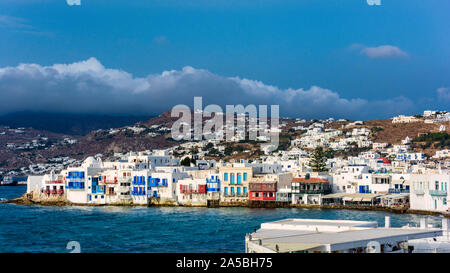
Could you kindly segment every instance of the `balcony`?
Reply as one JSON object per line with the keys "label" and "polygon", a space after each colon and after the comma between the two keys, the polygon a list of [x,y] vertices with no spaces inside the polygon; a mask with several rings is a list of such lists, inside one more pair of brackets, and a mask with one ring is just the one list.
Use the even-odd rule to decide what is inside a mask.
{"label": "balcony", "polygon": [[424,195],[425,192],[424,189],[414,189],[413,192],[414,194],[419,195]]}
{"label": "balcony", "polygon": [[220,192],[220,187],[215,188],[209,187],[207,188],[207,192]]}
{"label": "balcony", "polygon": [[220,179],[217,179],[213,178],[215,179],[207,178],[206,177],[206,182],[209,183],[220,183]]}
{"label": "balcony", "polygon": [[66,189],[84,189],[85,187],[84,182],[69,182],[67,186],[66,185]]}
{"label": "balcony", "polygon": [[144,191],[131,191],[131,195],[144,195],[147,193]]}
{"label": "balcony", "polygon": [[61,180],[54,180],[50,181],[46,181],[46,184],[61,184],[65,183]]}
{"label": "balcony", "polygon": [[149,178],[148,182],[148,186],[151,187],[167,187],[168,185],[168,183],[166,179],[162,179],[164,180],[162,181],[158,178]]}
{"label": "balcony", "polygon": [[389,188],[388,193],[393,194],[406,193],[410,193],[410,190],[408,189],[390,189]]}
{"label": "balcony", "polygon": [[141,176],[134,176],[132,182],[133,185],[145,185],[145,177]]}
{"label": "balcony", "polygon": [[184,189],[180,190],[180,193],[185,194],[205,194],[206,192],[206,190],[204,189]]}
{"label": "balcony", "polygon": [[147,197],[150,198],[160,198],[160,194],[154,193],[152,194],[148,194]]}
{"label": "balcony", "polygon": [[105,186],[101,185],[95,185],[97,186],[92,186],[92,192],[93,194],[98,193],[102,194],[105,193]]}
{"label": "balcony", "polygon": [[102,181],[106,184],[116,184],[118,182],[117,178],[113,178],[115,179],[108,179],[110,180],[106,179]]}
{"label": "balcony", "polygon": [[[329,194],[330,192],[331,191],[323,190],[299,190],[298,194]],[[294,191],[293,193],[295,193]]]}
{"label": "balcony", "polygon": [[68,182],[72,182],[76,183],[85,182],[85,180],[86,179],[82,178],[74,177],[76,178],[72,177],[66,177],[66,181]]}
{"label": "balcony", "polygon": [[248,197],[248,193],[244,193],[246,194],[236,194],[236,197]]}
{"label": "balcony", "polygon": [[429,190],[430,195],[435,196],[447,196],[447,192],[446,191],[438,190]]}

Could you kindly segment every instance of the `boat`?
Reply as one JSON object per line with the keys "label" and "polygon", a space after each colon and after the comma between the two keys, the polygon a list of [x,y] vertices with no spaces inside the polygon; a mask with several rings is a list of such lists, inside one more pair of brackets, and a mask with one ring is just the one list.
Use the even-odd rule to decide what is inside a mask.
{"label": "boat", "polygon": [[14,186],[18,185],[18,182],[14,180],[13,179],[11,176],[6,176],[4,177],[3,178],[3,179],[0,184],[2,186]]}

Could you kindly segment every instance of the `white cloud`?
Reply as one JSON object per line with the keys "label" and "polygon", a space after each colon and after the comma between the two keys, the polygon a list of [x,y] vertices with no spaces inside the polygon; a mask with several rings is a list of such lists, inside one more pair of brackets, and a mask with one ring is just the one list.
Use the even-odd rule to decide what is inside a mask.
{"label": "white cloud", "polygon": [[158,44],[161,45],[167,42],[168,41],[166,36],[158,36],[154,38],[153,41]]}
{"label": "white cloud", "polygon": [[79,5],[77,6],[81,5],[81,0],[66,0],[66,3],[71,6],[75,5]]}
{"label": "white cloud", "polygon": [[4,15],[0,15],[0,27],[16,29],[33,29],[33,27],[32,26],[28,24],[27,20],[26,20],[22,18]]}
{"label": "white cloud", "polygon": [[155,114],[171,109],[174,105],[181,104],[192,105],[194,96],[202,96],[204,105],[217,103],[223,107],[227,104],[280,105],[280,114],[310,118],[342,117],[349,118],[364,118],[376,115],[388,116],[410,110],[415,106],[407,98],[396,98],[380,101],[369,101],[360,98],[346,99],[334,91],[314,85],[307,89],[283,89],[258,81],[236,77],[223,77],[205,70],[187,66],[180,70],[165,71],[160,74],[151,74],[145,77],[135,77],[126,71],[106,68],[95,58],[90,59],[70,64],[55,64],[51,66],[43,66],[36,64],[21,64],[15,67],[0,67],[0,111],[4,113],[8,112],[29,110],[34,111],[47,111],[81,113],[125,114]]}
{"label": "white cloud", "polygon": [[437,91],[438,99],[443,100],[450,101],[450,88],[446,87],[440,87],[442,88],[438,88]]}
{"label": "white cloud", "polygon": [[379,58],[401,57],[408,57],[408,54],[406,52],[395,46],[389,45],[384,45],[373,47],[369,47],[359,44],[354,44],[350,46],[350,49],[359,49],[361,54],[363,54],[370,58],[374,59]]}

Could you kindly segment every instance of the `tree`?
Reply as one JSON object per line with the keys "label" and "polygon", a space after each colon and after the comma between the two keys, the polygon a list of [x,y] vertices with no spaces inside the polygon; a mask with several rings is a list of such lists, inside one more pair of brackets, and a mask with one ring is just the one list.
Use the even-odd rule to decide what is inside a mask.
{"label": "tree", "polygon": [[191,160],[189,157],[185,157],[185,158],[181,160],[180,164],[183,166],[190,166]]}
{"label": "tree", "polygon": [[309,167],[311,167],[312,168],[314,172],[320,172],[327,171],[326,164],[327,159],[322,147],[317,147],[314,151],[311,159],[309,162]]}

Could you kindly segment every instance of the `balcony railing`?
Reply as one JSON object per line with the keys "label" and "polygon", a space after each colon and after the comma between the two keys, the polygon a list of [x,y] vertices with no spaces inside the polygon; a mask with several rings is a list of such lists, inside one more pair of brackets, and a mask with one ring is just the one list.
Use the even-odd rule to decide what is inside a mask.
{"label": "balcony railing", "polygon": [[225,193],[224,196],[227,197],[248,197],[248,193],[243,193],[239,194],[235,193]]}
{"label": "balcony railing", "polygon": [[446,191],[438,190],[429,190],[430,195],[435,196],[447,196],[447,192]]}
{"label": "balcony railing", "polygon": [[152,193],[154,194],[148,194],[147,197],[150,198],[160,198],[160,194],[156,194]]}
{"label": "balcony railing", "polygon": [[206,182],[209,183],[220,183],[220,179],[217,179],[213,178],[215,179],[207,178],[206,177]]}
{"label": "balcony railing", "polygon": [[166,181],[160,181],[150,180],[148,184],[149,187],[166,187],[168,186],[168,182]]}
{"label": "balcony railing", "polygon": [[205,194],[206,192],[206,190],[202,189],[183,189],[179,191],[181,192],[179,193],[186,194]]}
{"label": "balcony railing", "polygon": [[408,189],[389,189],[388,192],[389,193],[393,194],[404,193],[410,193],[410,190]]}
{"label": "balcony railing", "polygon": [[419,195],[423,195],[425,193],[424,189],[414,189],[413,192],[414,194]]}
{"label": "balcony railing", "polygon": [[105,193],[105,186],[101,185],[96,185],[98,186],[92,186],[92,193]]}
{"label": "balcony railing", "polygon": [[330,191],[324,190],[295,190],[297,191],[293,191],[293,193],[306,194],[326,194],[330,193]]}
{"label": "balcony railing", "polygon": [[61,180],[53,180],[49,181],[46,181],[46,184],[61,184],[65,183]]}
{"label": "balcony railing", "polygon": [[117,178],[113,178],[115,179],[108,179],[110,180],[106,179],[102,181],[106,184],[116,184],[118,182]]}
{"label": "balcony railing", "polygon": [[85,178],[71,177],[66,177],[66,181],[69,182],[85,182]]}
{"label": "balcony railing", "polygon": [[244,193],[246,194],[236,194],[237,197],[248,197],[248,193]]}
{"label": "balcony railing", "polygon": [[144,191],[131,191],[131,194],[134,195],[144,195],[147,193]]}
{"label": "balcony railing", "polygon": [[84,182],[69,182],[67,186],[66,185],[66,189],[84,189],[85,187]]}

